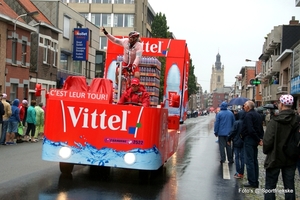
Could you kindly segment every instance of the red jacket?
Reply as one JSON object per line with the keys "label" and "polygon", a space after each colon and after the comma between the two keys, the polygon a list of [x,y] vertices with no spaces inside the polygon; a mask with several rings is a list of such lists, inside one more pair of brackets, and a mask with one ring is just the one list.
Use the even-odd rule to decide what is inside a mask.
{"label": "red jacket", "polygon": [[130,87],[123,93],[118,103],[119,104],[123,104],[127,102],[130,102],[142,104],[145,107],[149,107],[150,105],[150,100],[148,92],[145,89],[143,85],[139,85],[139,87],[137,91],[136,92],[132,91],[132,88]]}

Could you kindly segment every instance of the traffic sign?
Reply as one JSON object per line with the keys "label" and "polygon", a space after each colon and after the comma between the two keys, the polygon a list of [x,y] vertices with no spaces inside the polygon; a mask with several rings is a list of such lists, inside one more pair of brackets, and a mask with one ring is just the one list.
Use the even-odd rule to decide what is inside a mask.
{"label": "traffic sign", "polygon": [[257,86],[257,85],[261,84],[261,81],[256,78],[257,79],[252,79],[250,80],[250,84],[253,85]]}

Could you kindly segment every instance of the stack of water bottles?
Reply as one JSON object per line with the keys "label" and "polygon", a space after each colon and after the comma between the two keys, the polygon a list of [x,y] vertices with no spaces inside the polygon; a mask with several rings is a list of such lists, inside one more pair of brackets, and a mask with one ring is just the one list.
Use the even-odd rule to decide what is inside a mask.
{"label": "stack of water bottles", "polygon": [[[152,107],[156,107],[158,105],[159,101],[159,95],[161,68],[161,62],[155,57],[149,57],[143,56],[140,61],[139,67],[140,73],[140,79],[141,83],[145,86],[146,91],[149,93],[150,97],[150,103]],[[122,62],[123,60],[123,56],[118,54],[117,58],[117,62]],[[115,102],[116,100],[117,94],[115,92],[114,96]]]}
{"label": "stack of water bottles", "polygon": [[150,96],[150,100],[151,106],[155,107],[158,105],[159,101],[159,93],[161,69],[161,62],[155,57],[145,57],[145,56],[141,59],[139,67],[140,71],[140,80],[141,82],[145,87]]}

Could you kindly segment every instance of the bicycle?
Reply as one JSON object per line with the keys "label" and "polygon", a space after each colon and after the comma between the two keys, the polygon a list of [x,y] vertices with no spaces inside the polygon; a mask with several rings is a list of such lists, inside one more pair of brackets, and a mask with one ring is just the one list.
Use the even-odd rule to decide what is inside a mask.
{"label": "bicycle", "polygon": [[[115,79],[116,83],[118,86],[118,91],[117,100],[119,100],[122,93],[129,87],[130,87],[131,79],[133,77],[139,78],[139,72],[138,67],[134,68],[133,68],[132,64],[128,64],[123,66],[122,64],[120,68],[120,66],[121,62],[117,62],[116,75]],[[137,76],[135,72],[138,72],[138,74]],[[118,75],[121,74],[121,76]],[[122,84],[119,84],[120,83]]]}

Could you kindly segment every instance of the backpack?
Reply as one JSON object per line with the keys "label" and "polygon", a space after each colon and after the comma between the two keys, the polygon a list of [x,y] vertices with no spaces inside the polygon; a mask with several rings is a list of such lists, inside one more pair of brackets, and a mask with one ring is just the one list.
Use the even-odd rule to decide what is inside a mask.
{"label": "backpack", "polygon": [[[297,160],[299,158],[300,154],[300,141],[299,122],[298,120],[295,121],[298,121],[292,128],[290,133],[289,134],[288,138],[283,147],[283,151],[287,157]],[[297,117],[298,116],[294,117],[297,118]]]}

